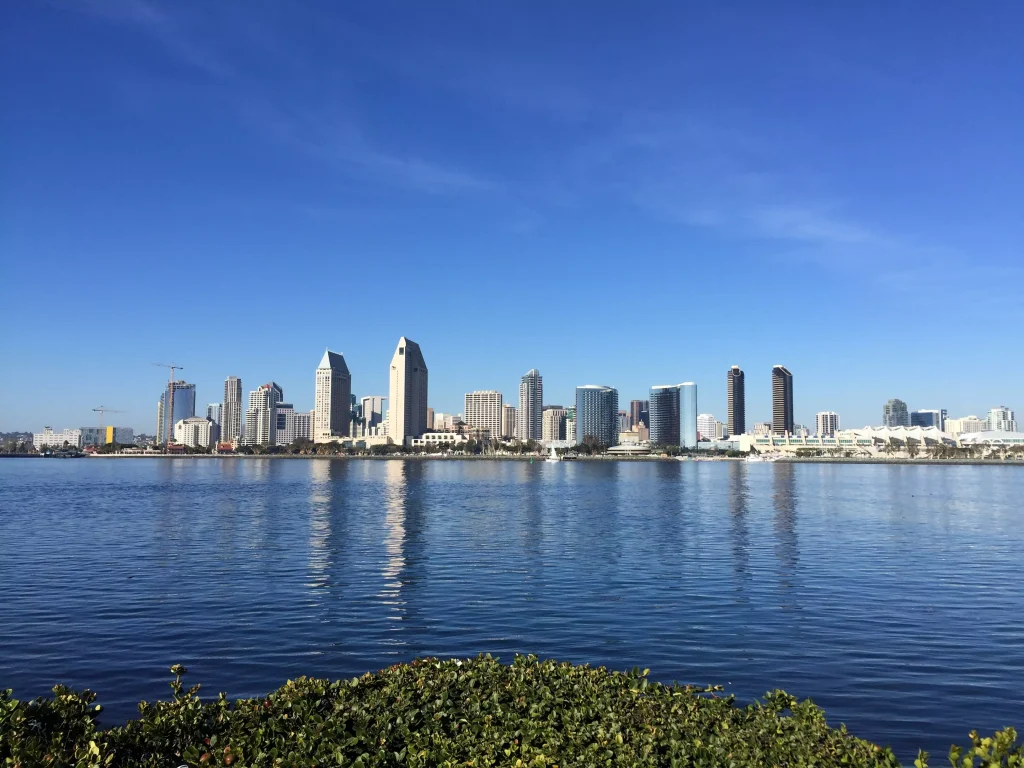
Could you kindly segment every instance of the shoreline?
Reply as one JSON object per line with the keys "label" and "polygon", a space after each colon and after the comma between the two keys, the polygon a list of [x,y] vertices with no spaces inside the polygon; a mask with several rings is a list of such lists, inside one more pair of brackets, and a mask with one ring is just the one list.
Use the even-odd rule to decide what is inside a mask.
{"label": "shoreline", "polygon": [[[238,454],[93,454],[82,458],[113,459],[259,460],[361,460],[384,461],[403,460],[426,461],[500,461],[549,463],[544,456],[447,455],[429,454],[396,454],[383,456],[363,455],[344,455],[272,454],[260,455]],[[866,457],[804,457],[786,456],[767,462],[751,462],[758,463],[812,464],[916,465],[947,465],[1024,466],[1023,460],[906,458]],[[680,463],[727,462],[746,463],[746,459],[737,457],[704,457],[694,460],[679,462],[676,457],[660,456],[580,456],[564,462],[676,462]],[[37,454],[2,454],[3,458],[46,458]]]}

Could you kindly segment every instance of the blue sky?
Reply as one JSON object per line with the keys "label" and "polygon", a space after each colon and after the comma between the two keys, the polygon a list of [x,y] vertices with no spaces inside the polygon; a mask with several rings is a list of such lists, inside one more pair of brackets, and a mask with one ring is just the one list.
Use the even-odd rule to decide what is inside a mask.
{"label": "blue sky", "polygon": [[430,400],[437,410],[459,412],[464,391],[497,388],[513,401],[523,372],[540,368],[548,403],[570,403],[578,383],[616,385],[624,404],[657,384],[696,381],[700,410],[725,418],[725,370],[735,363],[747,370],[748,421],[769,417],[771,365],[784,362],[794,373],[796,421],[811,424],[817,410],[836,410],[846,427],[878,422],[886,398],[965,416],[1001,403],[1024,410],[1021,278],[1024,274],[1024,5],[1017,3],[658,3],[160,2],[156,0],[26,0],[3,9],[0,144],[0,297],[8,314],[0,332],[0,430],[90,425],[100,404],[124,410],[115,421],[151,432],[165,372],[152,362],[179,362],[202,403],[220,400],[225,376],[240,375],[246,391],[274,379],[299,409],[312,407],[314,370],[326,346],[346,354],[356,394],[386,394],[388,363],[400,334],[419,342],[430,370]]}

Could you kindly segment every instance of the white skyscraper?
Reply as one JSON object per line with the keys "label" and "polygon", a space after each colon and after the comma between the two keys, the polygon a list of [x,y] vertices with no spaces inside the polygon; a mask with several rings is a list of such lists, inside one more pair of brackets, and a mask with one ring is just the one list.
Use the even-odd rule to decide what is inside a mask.
{"label": "white skyscraper", "polygon": [[468,426],[479,428],[488,429],[492,438],[496,438],[501,434],[502,412],[502,394],[491,389],[486,391],[476,391],[465,394],[465,421]]}
{"label": "white skyscraper", "polygon": [[419,345],[401,336],[391,362],[388,419],[388,435],[395,444],[402,445],[407,437],[418,437],[426,431],[426,412],[428,405],[428,371]]}
{"label": "white skyscraper", "polygon": [[716,440],[718,437],[718,423],[712,414],[699,414],[697,417],[697,430],[699,434],[699,438],[703,440]]}
{"label": "white skyscraper", "polygon": [[1004,406],[999,406],[989,410],[987,418],[987,429],[991,431],[1000,431],[1015,432],[1017,427],[1015,419],[1015,415],[1013,411]]}
{"label": "white skyscraper", "polygon": [[249,406],[246,412],[245,434],[244,441],[246,445],[276,445],[276,406],[279,401],[275,399],[281,388],[275,389],[276,385],[265,384],[250,392],[249,399]]}
{"label": "white skyscraper", "polygon": [[820,412],[816,414],[816,435],[819,437],[835,437],[835,433],[840,429],[839,415],[835,412],[828,411],[824,412]]}
{"label": "white skyscraper", "polygon": [[502,407],[502,419],[501,436],[505,439],[511,439],[515,437],[516,431],[517,408],[510,404],[504,404]]}
{"label": "white skyscraper", "polygon": [[314,415],[312,429],[314,443],[327,443],[349,435],[351,419],[351,375],[342,354],[326,350],[316,370],[315,381]]}
{"label": "white skyscraper", "polygon": [[225,380],[223,405],[221,415],[221,440],[225,442],[240,440],[242,428],[242,382],[240,378],[231,375]]}
{"label": "white skyscraper", "polygon": [[517,413],[517,422],[516,437],[523,441],[532,440],[541,440],[543,433],[542,417],[543,399],[543,378],[537,369],[532,369],[522,376],[519,393],[519,407]]}

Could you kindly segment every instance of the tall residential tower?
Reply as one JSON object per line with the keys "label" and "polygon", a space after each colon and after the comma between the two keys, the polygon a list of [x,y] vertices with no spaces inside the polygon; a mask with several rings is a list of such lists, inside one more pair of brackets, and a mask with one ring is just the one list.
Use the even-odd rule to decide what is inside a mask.
{"label": "tall residential tower", "polygon": [[519,393],[519,407],[517,413],[517,428],[516,435],[521,441],[534,440],[540,441],[543,435],[542,420],[543,396],[543,378],[537,369],[532,369],[522,376]]}
{"label": "tall residential tower", "polygon": [[315,393],[312,438],[315,443],[326,443],[350,435],[351,411],[351,375],[342,354],[326,350],[322,359],[315,372]]}
{"label": "tall residential tower", "polygon": [[737,366],[732,366],[727,373],[727,426],[730,437],[744,434],[746,430],[745,419],[745,391],[744,372]]}
{"label": "tall residential tower", "polygon": [[775,365],[772,370],[772,433],[780,435],[787,435],[793,432],[794,423],[793,400],[793,377],[791,372],[785,367],[781,365]]}
{"label": "tall residential tower", "polygon": [[575,427],[577,444],[582,444],[589,438],[596,440],[598,444],[605,446],[617,445],[618,436],[618,391],[610,387],[598,385],[584,385],[576,388]]}
{"label": "tall residential tower", "polygon": [[395,444],[403,445],[407,437],[418,437],[427,430],[428,385],[428,372],[419,345],[401,336],[391,362],[388,416],[388,435]]}
{"label": "tall residential tower", "polygon": [[680,385],[659,385],[651,387],[649,394],[649,417],[650,441],[652,445],[665,446],[671,445],[680,446]]}
{"label": "tall residential tower", "polygon": [[224,382],[224,393],[220,439],[225,442],[230,442],[239,440],[241,436],[242,420],[242,382],[239,377],[229,376]]}

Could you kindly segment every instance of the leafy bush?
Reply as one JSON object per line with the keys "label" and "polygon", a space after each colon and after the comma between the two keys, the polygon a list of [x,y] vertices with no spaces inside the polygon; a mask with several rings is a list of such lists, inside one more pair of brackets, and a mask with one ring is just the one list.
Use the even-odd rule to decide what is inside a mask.
{"label": "leafy bush", "polygon": [[[263,698],[229,702],[222,693],[215,701],[201,702],[196,685],[186,690],[180,678],[187,670],[175,665],[171,701],[139,704],[140,717],[121,727],[97,730],[95,694],[55,687],[53,698],[21,703],[0,691],[0,756],[8,766],[235,766],[599,766],[899,766],[892,752],[827,726],[822,710],[779,691],[767,694],[764,702],[739,708],[732,697],[719,697],[714,689],[662,685],[647,680],[647,670],[624,673],[522,657],[505,666],[485,655],[469,661],[424,659],[342,682],[299,678]],[[1013,729],[987,739],[972,735],[971,747],[950,753],[958,766],[1023,766],[1024,758]],[[926,765],[923,753],[916,765]]]}

